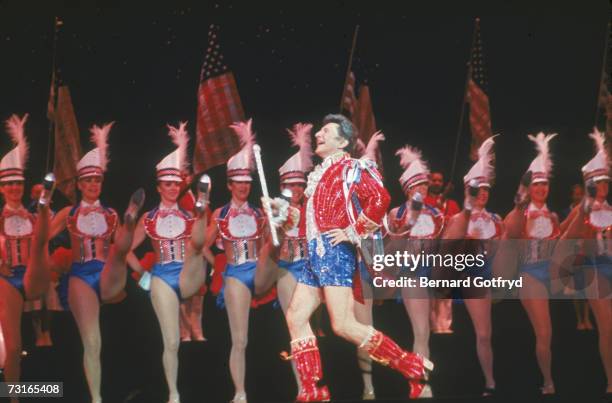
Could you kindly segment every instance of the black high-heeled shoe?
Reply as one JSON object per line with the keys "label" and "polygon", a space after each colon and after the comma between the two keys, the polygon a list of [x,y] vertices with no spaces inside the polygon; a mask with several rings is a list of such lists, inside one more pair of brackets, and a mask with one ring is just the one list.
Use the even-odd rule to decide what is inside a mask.
{"label": "black high-heeled shoe", "polygon": [[557,393],[556,392],[554,384],[550,384],[548,385],[544,385],[540,388],[540,392],[542,396],[553,396]]}
{"label": "black high-heeled shoe", "polygon": [[492,397],[496,396],[497,392],[495,387],[485,387],[482,394],[482,397]]}

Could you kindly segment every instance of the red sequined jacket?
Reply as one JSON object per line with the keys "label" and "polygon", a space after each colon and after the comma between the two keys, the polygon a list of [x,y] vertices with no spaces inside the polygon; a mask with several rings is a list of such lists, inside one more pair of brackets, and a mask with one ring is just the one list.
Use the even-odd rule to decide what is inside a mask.
{"label": "red sequined jacket", "polygon": [[305,194],[309,198],[302,210],[300,226],[300,234],[304,235],[311,240],[313,233],[320,233],[333,229],[344,229],[353,243],[358,243],[360,238],[365,237],[379,227],[390,203],[390,197],[382,182],[381,175],[370,161],[351,159],[348,154],[327,157],[309,176],[307,188]]}

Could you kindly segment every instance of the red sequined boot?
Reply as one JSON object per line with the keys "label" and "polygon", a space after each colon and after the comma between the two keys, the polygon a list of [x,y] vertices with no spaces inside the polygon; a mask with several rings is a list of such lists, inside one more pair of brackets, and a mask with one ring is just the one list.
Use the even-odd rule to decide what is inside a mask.
{"label": "red sequined boot", "polygon": [[410,399],[420,398],[425,388],[427,377],[427,371],[432,371],[434,366],[432,362],[418,354],[406,351],[402,349],[391,339],[379,331],[374,331],[371,337],[365,342],[363,347],[370,355],[372,359],[382,364],[400,372],[403,376],[409,380],[410,388]]}
{"label": "red sequined boot", "polygon": [[291,357],[283,357],[286,359],[294,359],[296,367],[301,383],[302,387],[296,399],[297,402],[309,402],[330,401],[329,389],[325,386],[318,386],[317,383],[322,377],[322,369],[320,356],[316,337],[313,336],[296,340],[291,342]]}

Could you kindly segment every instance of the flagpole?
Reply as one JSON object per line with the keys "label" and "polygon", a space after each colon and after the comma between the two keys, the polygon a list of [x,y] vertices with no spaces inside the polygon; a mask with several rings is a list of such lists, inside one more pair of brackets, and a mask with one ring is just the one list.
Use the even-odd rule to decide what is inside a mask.
{"label": "flagpole", "polygon": [[350,53],[349,60],[345,77],[345,80],[344,84],[342,88],[342,92],[339,109],[340,113],[342,112],[342,107],[344,95],[344,89],[345,89],[348,82],[350,73],[352,68],[352,64],[354,52],[356,47],[357,36],[358,36],[359,25],[357,24],[355,27]]}
{"label": "flagpole", "polygon": [[[56,73],[57,45],[59,28],[62,24],[62,22],[57,16],[55,17],[54,28],[52,58],[51,90],[52,100],[53,112],[55,116],[55,110],[57,106],[57,99],[58,95],[57,92]],[[50,160],[53,136],[55,127],[55,117],[48,116],[49,120],[48,131],[49,129],[48,143],[46,159],[46,168],[45,173],[50,171]]]}
{"label": "flagpole", "polygon": [[457,131],[452,164],[451,172],[449,182],[453,182],[455,173],[458,150],[461,135],[464,123],[465,111],[466,107],[468,90],[469,82],[471,75],[471,61],[476,39],[476,35],[479,25],[480,18],[479,20],[478,16],[475,20],[472,39],[469,56],[467,64],[467,70],[464,91],[460,116],[459,123]]}
{"label": "flagpole", "polygon": [[[600,84],[598,90],[597,97],[595,118],[594,123],[594,127],[597,127],[600,115],[601,107],[600,108],[601,85],[603,84],[607,85],[607,83],[603,83],[603,78],[605,73],[606,75],[608,50],[610,34],[611,23],[607,23],[606,36],[604,46],[603,58],[601,71],[600,78]],[[608,75],[608,81],[611,79]]]}

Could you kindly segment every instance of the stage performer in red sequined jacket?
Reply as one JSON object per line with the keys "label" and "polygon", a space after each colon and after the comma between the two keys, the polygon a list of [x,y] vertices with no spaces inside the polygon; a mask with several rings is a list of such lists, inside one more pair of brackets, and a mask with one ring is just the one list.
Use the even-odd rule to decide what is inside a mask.
{"label": "stage performer in red sequined jacket", "polygon": [[[322,377],[322,368],[316,338],[309,324],[310,316],[319,305],[324,296],[334,332],[368,352],[373,359],[398,371],[411,381],[419,381],[425,378],[427,370],[433,369],[433,364],[419,355],[402,350],[394,341],[372,327],[361,324],[355,318],[353,308],[352,278],[357,264],[357,250],[361,240],[380,226],[390,202],[389,194],[383,186],[379,172],[364,163],[348,156],[356,140],[355,129],[351,122],[342,115],[329,115],[324,118],[322,128],[315,134],[316,144],[315,153],[324,160],[309,175],[305,194],[308,198],[302,228],[308,240],[309,263],[301,275],[288,311],[287,318],[291,339],[291,358],[295,361],[302,385],[297,402],[328,401],[330,397],[327,387],[317,385]],[[411,382],[411,396],[418,396],[422,387],[421,382]]]}

